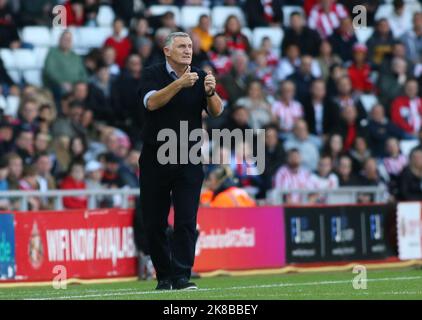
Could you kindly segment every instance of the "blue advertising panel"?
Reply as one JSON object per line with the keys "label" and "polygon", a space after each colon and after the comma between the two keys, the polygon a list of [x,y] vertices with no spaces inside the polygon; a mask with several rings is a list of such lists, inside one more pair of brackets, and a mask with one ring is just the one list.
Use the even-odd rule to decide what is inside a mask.
{"label": "blue advertising panel", "polygon": [[13,279],[15,276],[16,267],[15,260],[15,246],[14,223],[14,218],[13,214],[0,214],[0,280],[6,280]]}

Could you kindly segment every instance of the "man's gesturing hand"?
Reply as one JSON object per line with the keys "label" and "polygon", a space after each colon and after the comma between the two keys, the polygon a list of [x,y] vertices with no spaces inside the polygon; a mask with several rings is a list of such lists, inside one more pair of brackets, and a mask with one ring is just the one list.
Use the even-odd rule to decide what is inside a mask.
{"label": "man's gesturing hand", "polygon": [[216,84],[216,80],[214,76],[211,71],[208,71],[207,75],[204,80],[205,91],[207,95],[212,94],[213,91],[215,91]]}
{"label": "man's gesturing hand", "polygon": [[179,79],[181,84],[183,88],[188,87],[192,87],[199,78],[198,74],[195,72],[191,73],[190,70],[191,70],[190,66],[188,66],[185,72]]}

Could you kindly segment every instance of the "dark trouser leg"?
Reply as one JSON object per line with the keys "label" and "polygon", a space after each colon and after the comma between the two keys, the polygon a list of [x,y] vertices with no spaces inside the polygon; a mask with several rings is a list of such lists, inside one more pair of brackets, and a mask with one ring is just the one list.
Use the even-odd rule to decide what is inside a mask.
{"label": "dark trouser leg", "polygon": [[203,176],[202,166],[186,165],[179,172],[172,189],[172,196],[174,208],[174,229],[172,245],[173,259],[172,258],[173,270],[173,278],[178,279],[182,277],[190,278],[192,268],[194,263],[195,253],[195,247],[197,235],[196,228],[196,220],[198,207]]}
{"label": "dark trouser leg", "polygon": [[143,151],[142,158],[140,164],[140,179],[141,201],[141,206],[150,253],[153,264],[156,271],[158,280],[169,280],[172,278],[171,261],[171,254],[170,247],[166,231],[168,226],[168,217],[170,206],[170,187],[169,178],[165,173],[163,169],[153,165],[152,159]]}

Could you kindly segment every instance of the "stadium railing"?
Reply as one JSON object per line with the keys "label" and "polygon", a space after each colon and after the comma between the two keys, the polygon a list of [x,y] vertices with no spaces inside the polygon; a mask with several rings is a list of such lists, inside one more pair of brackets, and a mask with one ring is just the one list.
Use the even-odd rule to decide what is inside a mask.
{"label": "stadium railing", "polygon": [[[125,209],[130,207],[131,199],[139,195],[139,189],[135,188],[121,188],[119,189],[91,190],[60,190],[38,191],[14,191],[0,192],[0,199],[8,199],[19,204],[19,210],[24,211],[28,211],[30,198],[34,197],[42,199],[49,199],[53,198],[54,210],[64,210],[63,197],[79,197],[84,196],[88,198],[88,209],[97,209],[97,197],[116,197],[120,198],[120,208]],[[270,190],[267,194],[267,199],[262,201],[258,201],[258,205],[282,205],[284,202],[284,196],[291,194],[296,194],[300,195],[300,204],[307,204],[310,195],[318,195],[320,201],[323,200],[322,204],[351,204],[358,203],[358,197],[363,194],[370,196],[372,202],[381,203],[386,202],[386,189],[382,187],[341,187],[336,189],[323,189],[303,190],[291,189],[289,190],[275,189]]]}

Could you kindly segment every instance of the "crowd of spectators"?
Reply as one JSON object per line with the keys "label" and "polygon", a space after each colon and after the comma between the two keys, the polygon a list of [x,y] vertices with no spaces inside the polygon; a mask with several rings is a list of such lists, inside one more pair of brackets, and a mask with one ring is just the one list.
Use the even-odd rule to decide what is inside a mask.
{"label": "crowd of spectators", "polygon": [[[108,0],[48,0],[16,1],[0,0],[0,48],[32,48],[32,44],[20,41],[18,29],[28,25],[51,25],[53,5],[64,4],[69,26],[95,26],[99,6],[106,4],[114,10],[113,33],[100,48],[94,48],[81,57],[73,49],[75,44],[70,31],[63,31],[57,47],[50,48],[43,69],[43,87],[12,81],[0,58],[0,191],[13,190],[94,189],[138,187],[138,161],[142,146],[141,133],[145,113],[137,93],[143,68],[151,64],[164,61],[163,49],[165,37],[172,31],[187,31],[193,40],[193,66],[212,71],[217,77],[217,91],[224,101],[225,109],[222,117],[211,119],[204,114],[204,128],[265,129],[265,172],[256,176],[246,174],[249,163],[237,164],[232,160],[233,182],[258,199],[264,199],[271,188],[294,189],[333,189],[342,186],[383,186],[387,187],[386,200],[405,199],[422,199],[422,147],[417,147],[409,154],[400,152],[401,141],[422,141],[422,102],[420,95],[422,76],[422,11],[410,15],[402,0],[394,0],[390,16],[377,17],[376,13],[381,1],[289,0]],[[283,28],[284,35],[280,48],[275,49],[269,37],[264,37],[259,48],[254,48],[242,30],[242,23],[236,15],[228,16],[222,31],[211,33],[211,17],[203,14],[194,28],[185,30],[177,24],[173,13],[169,11],[159,16],[152,16],[149,7],[154,4],[211,6],[218,5],[242,6],[248,28],[263,27]],[[353,24],[353,5],[365,5],[368,14],[366,22],[376,30],[365,43],[358,42]],[[87,208],[88,200],[84,197],[66,197],[64,201],[65,208]],[[29,202],[31,210],[46,209],[53,207],[51,199],[31,198]],[[99,207],[119,206],[121,198],[113,196],[95,198]],[[305,11],[292,12],[287,23],[282,11],[282,5],[300,5]],[[0,209],[10,208],[17,204],[0,196]],[[285,200],[289,202],[303,201],[299,195],[289,194]],[[324,196],[312,195],[308,201],[324,203]],[[225,150],[229,157],[235,157],[232,150]],[[253,146],[244,146],[253,155]],[[371,201],[362,194],[362,201]]]}

